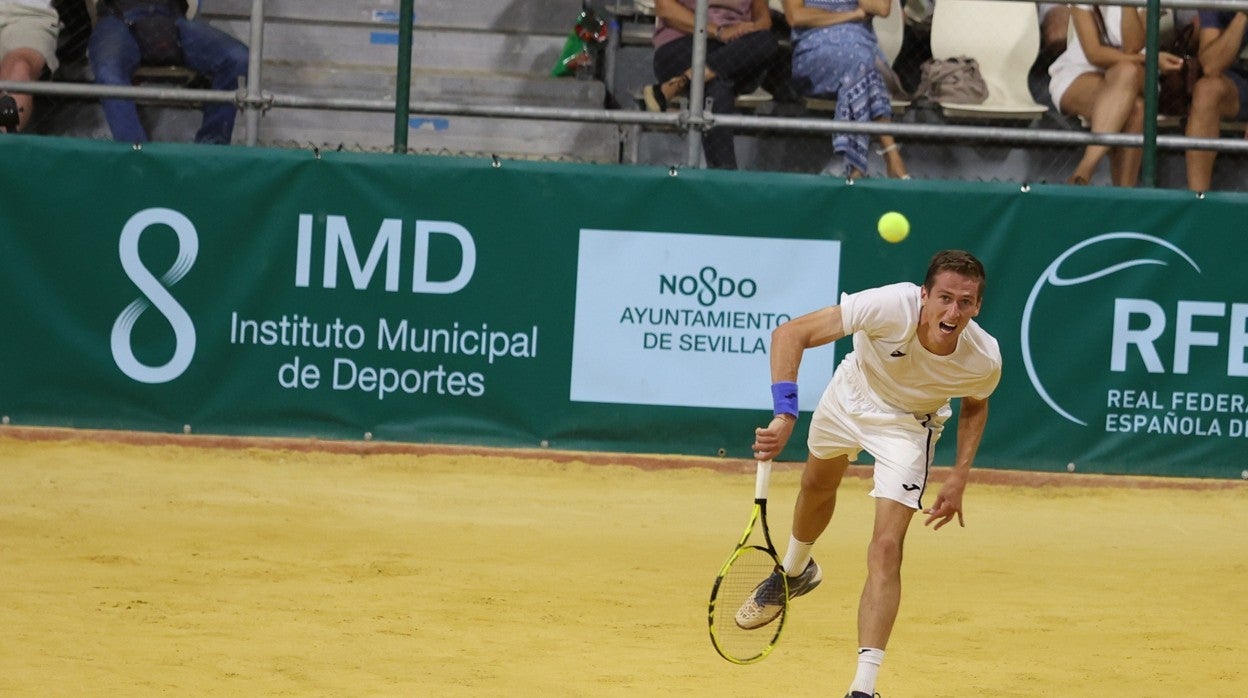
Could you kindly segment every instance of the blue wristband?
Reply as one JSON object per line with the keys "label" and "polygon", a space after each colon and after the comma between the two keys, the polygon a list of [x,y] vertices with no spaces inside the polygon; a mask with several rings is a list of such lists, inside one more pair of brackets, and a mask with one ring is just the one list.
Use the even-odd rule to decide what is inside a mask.
{"label": "blue wristband", "polygon": [[776,382],[771,387],[775,415],[788,414],[797,417],[799,413],[798,404],[798,385],[794,382]]}

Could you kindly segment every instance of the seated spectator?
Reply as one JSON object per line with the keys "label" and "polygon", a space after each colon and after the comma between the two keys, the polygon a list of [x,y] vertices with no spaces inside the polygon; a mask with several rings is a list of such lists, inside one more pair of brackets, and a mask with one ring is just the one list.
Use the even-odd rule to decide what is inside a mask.
{"label": "seated spectator", "polygon": [[[1086,119],[1093,133],[1142,133],[1144,117],[1143,98],[1145,29],[1140,10],[1118,6],[1074,5],[1071,16],[1075,32],[1069,38],[1067,48],[1050,66],[1050,92],[1054,104],[1061,113],[1078,115]],[[1142,149],[1092,144],[1085,148],[1084,154],[1066,183],[1080,185],[1089,185],[1101,160],[1109,155],[1111,182],[1119,186],[1134,186],[1138,181]],[[1163,73],[1182,69],[1182,59],[1168,52],[1159,52],[1158,67]]]}
{"label": "seated spectator", "polygon": [[1037,3],[1037,9],[1041,30],[1040,59],[1049,63],[1064,51],[1067,46],[1071,9],[1070,5],[1051,3]]}
{"label": "seated spectator", "polygon": [[[1238,56],[1248,42],[1248,14],[1236,11],[1212,11],[1200,10],[1199,15],[1199,57],[1204,75],[1195,83],[1185,134],[1190,137],[1217,138],[1220,134],[1220,121],[1225,120],[1248,121],[1248,67]],[[1203,193],[1209,190],[1217,151],[1189,150],[1186,155],[1188,189]]]}
{"label": "seated spectator", "polygon": [[[711,112],[715,114],[734,113],[736,95],[746,86],[762,77],[778,52],[778,44],[771,32],[771,17],[767,0],[711,0],[708,9],[705,71],[705,96],[711,100]],[[691,81],[695,0],[656,0],[653,68],[658,82],[642,89],[645,106],[649,111],[665,111],[669,101],[687,92]],[[712,168],[735,169],[737,165],[732,131],[724,127],[714,127],[704,134],[703,147],[707,165]]]}
{"label": "seated spectator", "polygon": [[902,0],[903,28],[903,39],[901,47],[892,66],[903,90],[908,93],[913,93],[921,81],[921,68],[923,63],[932,59],[931,44],[931,34],[932,20],[935,9],[935,0]]}
{"label": "seated spectator", "polygon": [[[95,82],[104,85],[131,85],[136,69],[141,65],[181,65],[207,77],[215,90],[236,90],[248,69],[248,51],[245,45],[231,36],[201,21],[188,19],[186,0],[98,0],[97,20],[89,41],[88,56]],[[137,108],[132,100],[110,98],[102,100],[103,110],[114,139],[125,142],[142,143],[149,138],[139,119]],[[227,144],[231,142],[236,114],[236,106],[228,103],[206,103],[203,108],[203,122],[194,140],[199,143]],[[159,31],[151,34],[153,39],[171,39],[173,44],[170,50],[168,41],[153,41],[142,47],[138,38],[145,35],[131,29],[143,21],[165,26],[164,37]]]}
{"label": "seated spectator", "polygon": [[[57,67],[56,51],[60,25],[59,17],[50,0],[0,0],[0,81],[35,81]],[[0,91],[0,132],[14,132],[23,130],[29,122],[33,109],[33,97],[28,94],[6,94]]]}
{"label": "seated spectator", "polygon": [[[810,95],[835,96],[837,101],[834,116],[835,120],[891,122],[891,94],[882,75],[891,69],[880,47],[871,23],[873,16],[887,17],[891,10],[891,0],[784,0],[787,21],[793,28],[793,76],[800,92]],[[864,176],[868,172],[869,134],[837,134],[833,139],[833,151],[843,157],[845,174],[852,177]],[[888,177],[909,178],[897,144],[891,135],[881,135],[880,140]]]}
{"label": "seated spectator", "polygon": [[1037,3],[1037,10],[1040,29],[1040,45],[1037,57],[1028,74],[1028,85],[1035,101],[1042,104],[1049,104],[1053,101],[1049,92],[1049,68],[1055,59],[1066,50],[1071,10],[1069,4]]}

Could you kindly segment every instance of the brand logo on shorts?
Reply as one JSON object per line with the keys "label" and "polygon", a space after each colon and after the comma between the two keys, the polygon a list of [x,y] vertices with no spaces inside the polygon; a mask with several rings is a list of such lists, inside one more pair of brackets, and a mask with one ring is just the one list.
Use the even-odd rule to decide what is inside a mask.
{"label": "brand logo on shorts", "polygon": [[921,486],[916,484],[903,484],[902,486],[903,490],[908,491],[906,492],[911,492],[919,490]]}

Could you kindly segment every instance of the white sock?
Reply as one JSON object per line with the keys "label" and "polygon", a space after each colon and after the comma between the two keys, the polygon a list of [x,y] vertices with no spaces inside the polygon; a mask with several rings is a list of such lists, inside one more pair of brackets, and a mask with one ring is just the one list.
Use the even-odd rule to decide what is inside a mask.
{"label": "white sock", "polygon": [[791,536],[782,565],[787,576],[796,576],[801,574],[805,569],[810,559],[813,542],[802,542]]}
{"label": "white sock", "polygon": [[880,649],[863,647],[858,649],[858,661],[856,674],[850,688],[850,692],[857,691],[870,695],[874,695],[875,684],[884,656],[884,650]]}

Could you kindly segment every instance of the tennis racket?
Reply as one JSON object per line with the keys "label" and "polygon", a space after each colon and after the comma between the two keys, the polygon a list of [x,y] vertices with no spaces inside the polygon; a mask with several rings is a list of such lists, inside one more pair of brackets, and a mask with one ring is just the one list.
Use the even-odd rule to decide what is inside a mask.
{"label": "tennis racket", "polygon": [[[765,609],[745,606],[754,596],[756,590],[781,568],[776,550],[771,540],[766,517],[767,496],[772,465],[771,461],[758,461],[753,511],[744,532],[730,556],[720,569],[711,591],[708,613],[709,632],[713,646],[723,658],[736,664],[749,664],[760,661],[771,652],[779,638],[788,610],[788,579],[781,572],[763,591],[768,602]],[[761,529],[762,544],[750,543],[756,529]],[[778,609],[773,621],[768,619]]]}

